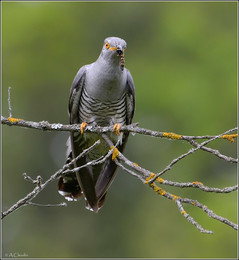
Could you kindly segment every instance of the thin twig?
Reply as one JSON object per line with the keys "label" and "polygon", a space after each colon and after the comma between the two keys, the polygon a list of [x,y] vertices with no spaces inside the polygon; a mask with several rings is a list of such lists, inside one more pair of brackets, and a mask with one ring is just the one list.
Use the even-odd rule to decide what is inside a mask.
{"label": "thin twig", "polygon": [[155,177],[151,180],[150,181],[151,183],[155,181],[156,179],[167,171],[171,169],[172,166],[189,155],[194,153],[196,151],[200,149],[209,143],[219,138],[224,135],[236,130],[238,128],[233,128],[219,135],[215,136],[212,138],[203,142],[200,144],[198,144],[196,148],[191,149],[186,153],[183,154],[171,161],[169,165],[163,170],[155,175]]}
{"label": "thin twig", "polygon": [[216,214],[206,206],[201,203],[200,204],[197,200],[193,200],[186,198],[180,198],[180,200],[181,202],[190,204],[202,209],[203,211],[207,213],[208,216],[213,218],[221,222],[230,226],[236,230],[238,230],[238,225],[221,216],[219,216]]}
{"label": "thin twig", "polygon": [[130,170],[127,168],[121,163],[120,162],[118,159],[115,159],[115,163],[121,168],[125,171],[132,175],[132,176],[136,177],[142,181],[144,184],[145,180],[145,179],[139,175],[134,172],[135,171]]}
{"label": "thin twig", "polygon": [[43,204],[30,202],[26,202],[25,206],[26,205],[38,206],[45,207],[66,207],[67,205],[68,204],[64,202],[57,204]]}
{"label": "thin twig", "polygon": [[[228,162],[235,163],[239,162],[237,161],[239,160],[225,155],[221,154],[218,150],[203,146],[199,148],[201,149],[210,153],[211,153],[216,156]],[[195,147],[197,147],[200,145],[195,141],[193,140],[189,140],[190,144],[191,144]]]}
{"label": "thin twig", "polygon": [[[225,224],[230,226],[236,230],[238,229],[238,225],[234,223],[223,217],[216,214],[205,205],[202,205],[204,204],[198,202],[198,201],[186,198],[182,198],[176,195],[174,195],[162,189],[154,183],[149,183],[148,181],[149,186],[158,194],[166,198],[174,201],[177,202],[177,201],[190,204],[199,208],[206,212],[208,216],[213,218]],[[190,223],[194,225],[195,225],[202,233],[203,229],[200,225],[198,227],[198,223],[185,211],[184,211],[182,207],[179,207],[181,213],[187,218]],[[182,205],[178,203],[177,205],[179,206]],[[184,215],[184,214],[188,214],[189,215]],[[181,211],[182,209],[182,213]]]}
{"label": "thin twig", "polygon": [[[112,155],[113,151],[113,149],[112,149],[110,150],[109,150],[107,154],[104,156],[102,156],[85,164],[78,167],[76,167],[72,169],[67,169],[62,172],[61,176],[63,176],[71,173],[75,173],[79,171],[80,171],[80,169],[84,168],[91,165],[91,166],[96,165],[102,164],[103,163]],[[117,145],[113,146],[114,148],[118,146],[120,142],[120,139],[119,139],[116,144]],[[73,159],[76,160],[78,159]]]}
{"label": "thin twig", "polygon": [[9,117],[12,117],[12,113],[11,102],[11,87],[9,87],[8,90],[8,105]]}
{"label": "thin twig", "polygon": [[[11,213],[23,206],[27,203],[31,202],[48,184],[57,179],[64,173],[66,172],[70,165],[71,166],[74,162],[74,161],[80,159],[78,158],[82,157],[90,151],[97,145],[99,145],[100,141],[98,140],[90,147],[85,150],[77,157],[69,163],[64,165],[63,168],[59,169],[57,172],[52,175],[51,176],[48,180],[41,184],[36,186],[33,190],[33,191],[28,194],[23,198],[21,199],[16,203],[12,206],[6,211],[2,213],[2,219]],[[35,183],[39,184],[38,181],[35,181],[31,178],[29,176],[26,178],[27,174],[24,174],[24,178],[25,178],[28,180],[33,180],[33,183]],[[87,165],[87,164],[83,166],[81,167],[86,167]],[[38,179],[39,181],[39,176]]]}
{"label": "thin twig", "polygon": [[233,186],[229,187],[221,188],[223,189],[218,188],[210,187],[204,185],[200,182],[197,181],[193,182],[187,182],[183,183],[175,182],[167,180],[163,180],[162,178],[159,178],[159,183],[162,184],[166,185],[171,186],[182,188],[186,188],[190,187],[194,188],[198,188],[202,190],[207,192],[224,193],[229,193],[237,190],[238,189],[238,185]]}
{"label": "thin twig", "polygon": [[213,234],[213,231],[208,230],[204,229],[201,225],[196,222],[193,217],[190,216],[184,209],[180,201],[178,200],[179,199],[175,200],[175,202],[178,207],[180,212],[188,221],[190,223],[196,226],[196,227],[200,232],[209,234]]}

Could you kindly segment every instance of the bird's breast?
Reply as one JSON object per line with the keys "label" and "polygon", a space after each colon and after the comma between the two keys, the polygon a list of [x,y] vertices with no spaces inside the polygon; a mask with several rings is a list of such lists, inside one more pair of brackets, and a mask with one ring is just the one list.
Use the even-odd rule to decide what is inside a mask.
{"label": "bird's breast", "polygon": [[120,70],[111,68],[106,69],[99,66],[95,66],[92,64],[90,69],[86,73],[85,83],[83,88],[80,102],[79,107],[79,116],[81,122],[85,122],[89,124],[94,124],[102,126],[105,126],[117,124],[126,124],[126,76],[125,72]]}
{"label": "bird's breast", "polygon": [[103,101],[107,101],[116,100],[120,98],[124,92],[125,91],[126,83],[126,76],[125,72],[115,68],[110,68],[104,67],[102,68],[98,66],[93,66],[93,67],[87,74],[86,72],[85,86],[89,95],[93,98]]}
{"label": "bird's breast", "polygon": [[102,126],[105,126],[117,124],[126,124],[126,96],[124,93],[119,99],[106,100],[102,100],[91,96],[86,88],[84,88],[82,94],[81,99],[79,105],[79,114],[80,122],[85,122],[89,124],[94,124]]}

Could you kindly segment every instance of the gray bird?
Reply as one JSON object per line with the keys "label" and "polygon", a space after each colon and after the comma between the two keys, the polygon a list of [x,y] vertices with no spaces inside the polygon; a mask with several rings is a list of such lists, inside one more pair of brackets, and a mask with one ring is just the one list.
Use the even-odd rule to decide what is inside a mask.
{"label": "gray bird", "polygon": [[[88,125],[101,126],[115,126],[116,129],[123,125],[131,124],[133,118],[135,106],[135,88],[131,74],[124,66],[124,52],[126,48],[126,43],[123,39],[116,37],[110,37],[105,39],[103,47],[100,55],[94,63],[81,67],[73,81],[70,93],[69,108],[70,124],[82,124],[82,133],[75,132],[71,134],[68,141],[67,162],[75,158],[85,149],[94,144],[96,140],[101,139],[101,143],[97,146],[88,154],[74,163],[74,167],[78,167],[107,154],[109,147],[99,135],[91,133],[83,133],[84,126]],[[117,166],[113,160],[109,158],[102,164],[83,168],[75,174],[70,174],[60,178],[58,184],[59,193],[69,200],[76,200],[83,196],[86,201],[86,208],[97,212],[103,206],[107,191],[115,176]],[[114,144],[121,138],[120,144],[118,148],[120,152],[123,152],[128,137],[128,133],[109,133],[108,136]]]}

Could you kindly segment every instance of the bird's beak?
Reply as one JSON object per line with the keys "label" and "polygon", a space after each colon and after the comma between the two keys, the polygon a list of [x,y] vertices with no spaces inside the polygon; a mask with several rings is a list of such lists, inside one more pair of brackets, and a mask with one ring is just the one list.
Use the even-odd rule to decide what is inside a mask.
{"label": "bird's beak", "polygon": [[116,50],[117,53],[120,57],[123,53],[123,50],[121,46],[118,46]]}
{"label": "bird's beak", "polygon": [[118,56],[121,56],[123,54],[124,50],[121,46],[116,46],[118,47],[111,47],[110,50],[115,51],[117,52]]}

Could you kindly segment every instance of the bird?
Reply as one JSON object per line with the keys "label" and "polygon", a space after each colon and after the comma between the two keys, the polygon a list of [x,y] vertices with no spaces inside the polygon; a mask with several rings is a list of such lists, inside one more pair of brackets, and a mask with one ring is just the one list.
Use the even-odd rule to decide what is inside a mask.
{"label": "bird", "polygon": [[[107,154],[109,147],[99,134],[83,132],[86,126],[114,126],[115,133],[108,133],[108,138],[112,141],[114,145],[119,141],[118,151],[123,152],[128,138],[129,132],[119,133],[120,126],[132,124],[135,108],[135,87],[133,79],[129,70],[125,68],[125,61],[124,56],[127,44],[124,40],[118,37],[107,37],[104,41],[103,47],[98,58],[95,62],[81,67],[74,78],[70,92],[68,109],[70,124],[81,124],[81,132],[71,132],[67,144],[67,163],[74,159],[85,149],[94,144],[97,140],[101,140],[100,144],[83,157],[74,161],[72,168],[78,167]],[[58,185],[58,192],[69,200],[77,200],[84,196],[86,204],[86,208],[97,213],[99,209],[103,206],[107,192],[116,174],[117,166],[111,156],[104,163],[97,165],[93,165],[82,168],[75,173],[71,173],[59,178]]]}

